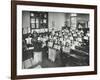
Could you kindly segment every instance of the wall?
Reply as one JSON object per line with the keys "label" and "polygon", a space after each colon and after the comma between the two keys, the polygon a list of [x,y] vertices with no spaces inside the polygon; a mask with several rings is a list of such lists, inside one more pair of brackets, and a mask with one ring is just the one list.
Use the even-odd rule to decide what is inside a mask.
{"label": "wall", "polygon": [[78,14],[78,18],[80,19],[77,20],[89,21],[89,15],[87,14]]}
{"label": "wall", "polygon": [[65,18],[65,14],[63,13],[58,13],[54,12],[56,13],[52,12],[54,13],[51,12],[49,13],[48,14],[48,18],[49,22],[48,23],[49,29],[55,28],[53,29],[58,30],[59,30],[63,27],[61,26],[64,26]]}
{"label": "wall", "polygon": [[[65,24],[65,21],[68,21],[68,26],[70,26],[70,13],[58,13],[58,12],[50,12],[48,13],[48,27],[51,31],[53,27],[57,31],[57,30],[61,30],[61,29],[64,25]],[[27,28],[29,28],[30,27],[30,12],[27,11],[24,11],[22,12],[22,27],[24,28],[24,30],[26,30],[25,32],[27,32]],[[88,15],[84,15],[84,14],[78,14],[78,20],[85,20],[85,21],[90,21],[88,20],[89,19],[89,16]],[[69,20],[69,21],[68,20]]]}
{"label": "wall", "polygon": [[[54,13],[50,12],[48,14],[48,28],[50,29],[54,28],[55,30],[59,30],[63,27],[61,26],[64,26],[65,18],[65,14],[64,13],[60,13],[52,12]],[[26,11],[22,12],[23,17],[22,15],[22,25],[23,23],[22,27],[25,29],[28,29],[26,28],[30,27],[30,13]],[[54,25],[53,23],[54,21]]]}
{"label": "wall", "polygon": [[23,23],[22,27],[25,28],[30,27],[30,12],[26,11],[23,11],[22,14],[22,25]]}
{"label": "wall", "polygon": [[[0,80],[10,80],[11,66],[11,6],[10,2],[11,4],[10,0],[0,0]],[[98,75],[92,75],[76,76],[65,77],[51,78],[35,79],[30,79],[33,80],[100,80],[100,57],[99,59],[100,55],[100,48],[99,50],[100,44],[99,46],[100,42],[100,35],[99,37],[100,31],[100,16],[99,18],[100,14],[100,0],[33,0],[36,1],[43,1],[47,2],[45,1],[51,2],[66,3],[82,4],[87,4],[98,5]]]}
{"label": "wall", "polygon": [[23,11],[22,14],[22,22],[23,34],[25,34],[29,31],[28,30],[30,31],[30,12],[26,11]]}
{"label": "wall", "polygon": [[67,26],[70,27],[70,13],[66,13],[65,18],[66,16]]}

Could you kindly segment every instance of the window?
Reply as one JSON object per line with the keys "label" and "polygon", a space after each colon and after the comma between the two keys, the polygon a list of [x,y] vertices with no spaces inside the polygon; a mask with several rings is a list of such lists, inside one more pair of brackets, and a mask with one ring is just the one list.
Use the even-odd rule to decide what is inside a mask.
{"label": "window", "polygon": [[41,29],[48,28],[48,13],[46,12],[30,12],[30,24],[31,30],[34,29]]}

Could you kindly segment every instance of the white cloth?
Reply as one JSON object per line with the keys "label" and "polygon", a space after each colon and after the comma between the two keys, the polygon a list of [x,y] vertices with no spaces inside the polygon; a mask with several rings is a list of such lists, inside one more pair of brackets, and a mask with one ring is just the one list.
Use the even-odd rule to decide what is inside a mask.
{"label": "white cloth", "polygon": [[24,61],[24,68],[26,69],[32,66],[31,59],[28,59]]}
{"label": "white cloth", "polygon": [[34,54],[34,59],[32,60],[32,64],[35,65],[39,63],[40,62],[42,62],[42,52],[36,52],[32,53]]}
{"label": "white cloth", "polygon": [[54,62],[56,57],[56,50],[51,48],[49,48],[49,55],[48,56],[50,60]]}
{"label": "white cloth", "polygon": [[31,44],[31,41],[32,39],[33,38],[29,37],[25,39],[27,44]]}
{"label": "white cloth", "polygon": [[58,45],[54,45],[54,48],[57,49],[58,49]]}
{"label": "white cloth", "polygon": [[70,52],[70,48],[68,47],[63,47],[63,52],[65,52],[69,53]]}
{"label": "white cloth", "polygon": [[83,37],[85,38],[83,39],[88,40],[88,37],[86,36]]}
{"label": "white cloth", "polygon": [[42,68],[41,65],[37,65],[35,68],[35,69]]}
{"label": "white cloth", "polygon": [[48,46],[51,47],[53,46],[53,42],[48,42]]}
{"label": "white cloth", "polygon": [[62,42],[64,46],[65,44],[66,46],[66,40],[65,40]]}

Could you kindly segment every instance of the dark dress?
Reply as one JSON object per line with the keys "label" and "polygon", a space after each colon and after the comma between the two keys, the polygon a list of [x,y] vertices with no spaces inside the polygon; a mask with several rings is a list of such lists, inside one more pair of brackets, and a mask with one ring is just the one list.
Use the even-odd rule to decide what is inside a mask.
{"label": "dark dress", "polygon": [[41,42],[36,39],[32,39],[32,43],[34,47],[34,52],[38,52],[42,51],[42,42]]}
{"label": "dark dress", "polygon": [[33,38],[32,40],[33,48],[34,46],[33,54],[34,55],[32,55],[34,60],[32,61],[35,63],[32,63],[36,65],[42,62],[42,42],[37,40],[37,38]]}
{"label": "dark dress", "polygon": [[[34,48],[33,52],[41,52],[42,50],[42,42],[38,41],[37,38],[32,38],[32,44]],[[34,53],[32,56],[34,57]]]}

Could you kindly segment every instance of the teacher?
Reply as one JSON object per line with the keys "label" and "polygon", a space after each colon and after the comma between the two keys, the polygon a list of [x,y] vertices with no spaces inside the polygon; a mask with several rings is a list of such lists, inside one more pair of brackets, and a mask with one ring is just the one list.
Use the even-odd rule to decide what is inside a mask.
{"label": "teacher", "polygon": [[42,62],[42,42],[40,41],[38,41],[38,33],[37,32],[33,32],[32,39],[32,43],[34,47],[33,56],[33,62],[32,60],[33,65],[36,65]]}

